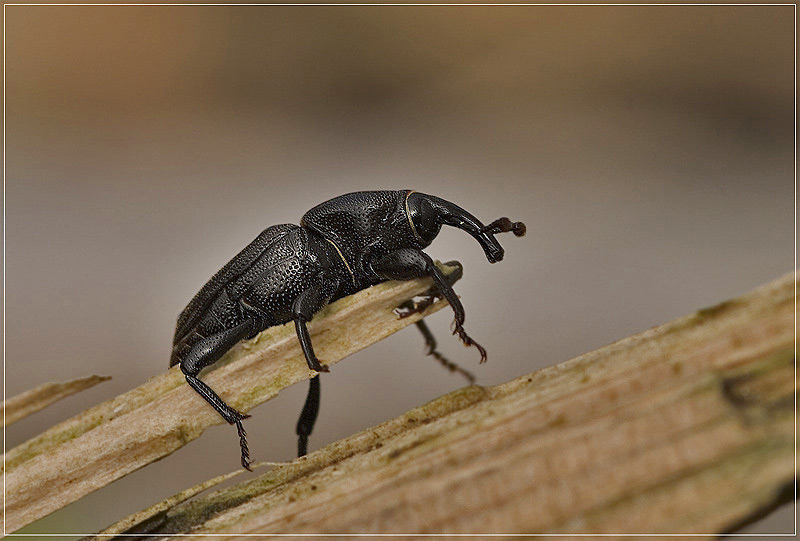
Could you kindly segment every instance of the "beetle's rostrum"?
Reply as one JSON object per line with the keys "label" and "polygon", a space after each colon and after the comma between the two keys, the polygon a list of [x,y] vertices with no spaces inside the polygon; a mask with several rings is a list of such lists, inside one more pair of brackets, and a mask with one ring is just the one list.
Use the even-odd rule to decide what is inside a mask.
{"label": "beetle's rostrum", "polygon": [[[299,225],[283,224],[267,228],[208,281],[181,313],[177,322],[170,365],[179,364],[188,382],[228,423],[236,425],[240,439],[242,465],[249,470],[249,454],[242,420],[248,416],[229,406],[209,387],[197,377],[203,368],[214,363],[237,342],[253,337],[266,328],[294,321],[298,338],[309,368],[320,373],[329,369],[317,359],[307,327],[314,314],[329,303],[381,282],[431,276],[438,291],[450,304],[455,314],[455,332],[465,344],[478,347],[482,362],[486,360],[486,351],[469,337],[463,327],[464,309],[447,279],[422,250],[434,240],[444,224],[464,230],[477,240],[491,264],[502,260],[505,252],[494,235],[511,231],[517,236],[525,235],[525,224],[502,218],[485,225],[461,207],[438,197],[409,190],[355,192],[332,199],[314,207],[303,216]],[[319,408],[319,374],[311,380],[309,395],[297,426],[299,457],[304,454]]]}

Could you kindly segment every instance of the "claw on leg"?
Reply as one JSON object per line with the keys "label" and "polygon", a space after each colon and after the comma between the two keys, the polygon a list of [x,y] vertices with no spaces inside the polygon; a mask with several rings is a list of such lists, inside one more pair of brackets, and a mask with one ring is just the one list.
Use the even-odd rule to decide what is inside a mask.
{"label": "claw on leg", "polygon": [[483,363],[487,361],[487,352],[485,348],[471,338],[466,332],[461,322],[456,318],[454,321],[454,326],[453,335],[457,334],[464,345],[468,347],[472,346],[477,348],[481,356],[480,363]]}

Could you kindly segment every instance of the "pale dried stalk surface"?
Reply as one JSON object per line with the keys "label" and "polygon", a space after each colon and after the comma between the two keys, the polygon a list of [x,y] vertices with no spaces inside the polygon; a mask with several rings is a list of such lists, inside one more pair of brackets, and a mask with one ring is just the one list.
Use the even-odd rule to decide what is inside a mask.
{"label": "pale dried stalk surface", "polygon": [[[5,457],[6,502],[3,520],[4,532],[10,533],[151,462],[170,454],[198,436],[209,426],[225,422],[186,383],[177,366],[132,390],[92,408],[8,452]],[[387,282],[360,292],[330,305],[320,312],[309,325],[316,350],[323,362],[332,365],[348,355],[366,347],[446,305],[442,300],[421,313],[400,320],[393,311],[397,306],[432,287],[432,280],[428,278],[406,282]],[[234,407],[245,412],[275,396],[280,390],[311,376],[296,337],[294,327],[290,324],[268,329],[252,340],[236,345],[203,379]],[[232,454],[232,466],[238,462],[237,451]],[[448,273],[455,269],[441,267]]]}
{"label": "pale dried stalk surface", "polygon": [[785,497],[794,477],[794,408],[797,392],[794,370],[794,278],[790,275],[742,297],[647,331],[572,360],[491,388],[468,387],[415,409],[398,418],[328,446],[288,466],[275,469],[258,478],[155,514],[131,531],[205,533],[231,539],[246,533],[501,533],[673,533],[704,534],[727,531]]}
{"label": "pale dried stalk surface", "polygon": [[92,387],[111,378],[106,376],[94,375],[62,382],[49,382],[10,398],[4,401],[3,406],[4,415],[3,426],[8,426],[43,409],[52,404],[67,397]]}

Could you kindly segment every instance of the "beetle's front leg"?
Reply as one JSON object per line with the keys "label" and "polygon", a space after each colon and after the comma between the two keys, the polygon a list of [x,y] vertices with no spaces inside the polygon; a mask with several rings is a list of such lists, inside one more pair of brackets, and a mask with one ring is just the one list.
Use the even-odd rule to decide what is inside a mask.
{"label": "beetle's front leg", "polygon": [[469,336],[464,329],[465,313],[461,302],[444,274],[438,269],[429,256],[420,250],[412,248],[404,248],[386,255],[371,263],[373,271],[383,278],[397,280],[409,280],[430,275],[433,279],[435,286],[452,307],[455,315],[455,327],[454,334],[458,334],[463,343],[468,346],[475,346],[481,354],[481,362],[485,362],[487,357],[486,350]]}
{"label": "beetle's front leg", "polygon": [[466,378],[470,385],[475,384],[476,379],[472,373],[449,360],[437,350],[437,342],[430,329],[422,318],[414,323],[422,335],[427,349],[426,354],[431,356],[451,372],[455,372],[459,373]]}

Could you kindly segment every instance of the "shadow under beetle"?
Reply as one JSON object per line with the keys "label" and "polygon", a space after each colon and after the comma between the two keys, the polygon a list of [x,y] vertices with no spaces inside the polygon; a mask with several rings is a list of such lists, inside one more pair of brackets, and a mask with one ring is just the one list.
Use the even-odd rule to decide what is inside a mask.
{"label": "shadow under beetle", "polygon": [[[486,360],[486,351],[468,336],[463,327],[465,315],[462,305],[447,279],[422,250],[430,244],[444,225],[460,228],[478,240],[490,264],[501,261],[505,252],[493,235],[505,232],[524,235],[525,225],[502,217],[485,226],[465,209],[441,198],[409,190],[355,192],[332,199],[313,208],[303,216],[300,225],[285,224],[269,227],[211,278],[183,310],[177,321],[170,366],[179,364],[189,385],[203,397],[228,423],[236,425],[240,439],[242,466],[249,469],[249,452],[241,420],[249,417],[226,404],[212,389],[197,377],[203,368],[215,362],[237,342],[254,337],[266,328],[294,321],[298,338],[310,369],[319,372],[329,371],[316,357],[306,323],[326,304],[387,280],[408,280],[431,275],[438,293],[448,301],[455,313],[455,331],[462,341],[479,349],[482,362]],[[319,409],[320,383],[317,375],[310,380],[309,394],[297,425],[298,455],[303,455]],[[429,332],[425,337],[431,354],[436,346]]]}

